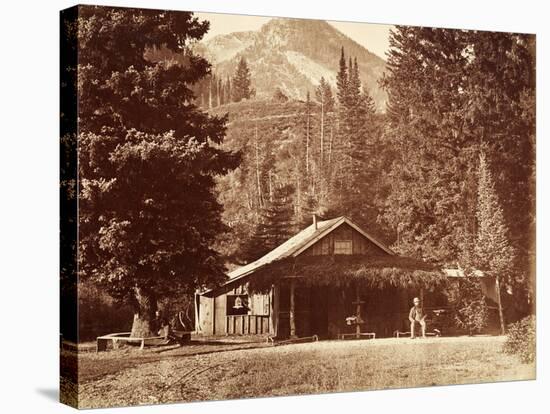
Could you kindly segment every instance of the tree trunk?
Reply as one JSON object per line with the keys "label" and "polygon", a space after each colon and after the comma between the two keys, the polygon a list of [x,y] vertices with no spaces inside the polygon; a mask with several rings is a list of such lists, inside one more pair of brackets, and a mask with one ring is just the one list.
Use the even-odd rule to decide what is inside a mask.
{"label": "tree trunk", "polygon": [[157,301],[155,295],[139,287],[134,287],[135,297],[135,310],[133,323],[130,337],[147,337],[156,336],[157,332],[156,333],[157,327],[155,326],[155,322],[157,307]]}
{"label": "tree trunk", "polygon": [[329,150],[328,161],[329,165],[329,169],[332,168],[332,157],[333,139],[333,130],[332,125],[331,123],[330,133]]}
{"label": "tree trunk", "polygon": [[306,127],[306,175],[309,175],[309,150],[310,142],[309,144],[310,136],[310,119],[309,110],[308,108]]}
{"label": "tree trunk", "polygon": [[258,203],[259,207],[263,207],[263,198],[261,184],[260,172],[259,149],[258,135],[257,126],[255,128],[255,148],[256,158],[255,162],[256,166],[256,185],[257,189]]}
{"label": "tree trunk", "polygon": [[505,335],[506,331],[502,305],[501,299],[501,295],[500,284],[499,276],[495,276],[495,288],[497,297],[497,301],[499,314],[500,325],[501,331],[501,335]]}
{"label": "tree trunk", "polygon": [[322,168],[324,161],[324,97],[321,102],[321,123],[320,144],[320,160],[321,168]]}

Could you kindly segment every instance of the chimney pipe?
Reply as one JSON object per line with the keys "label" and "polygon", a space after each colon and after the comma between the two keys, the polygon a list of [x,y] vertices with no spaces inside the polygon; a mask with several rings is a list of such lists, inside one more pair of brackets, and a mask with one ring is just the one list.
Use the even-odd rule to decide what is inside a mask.
{"label": "chimney pipe", "polygon": [[317,217],[314,213],[313,215],[313,225],[315,230],[319,229],[318,228],[317,223]]}

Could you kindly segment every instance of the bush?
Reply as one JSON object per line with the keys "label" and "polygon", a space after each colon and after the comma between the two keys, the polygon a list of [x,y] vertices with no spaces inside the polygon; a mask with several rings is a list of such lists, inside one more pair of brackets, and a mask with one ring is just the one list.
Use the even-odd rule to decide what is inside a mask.
{"label": "bush", "polygon": [[477,277],[465,277],[458,282],[453,284],[447,288],[446,293],[449,303],[453,306],[455,323],[458,328],[465,331],[470,335],[482,332],[488,323],[489,315],[486,299],[481,286],[481,283]]}
{"label": "bush", "polygon": [[535,316],[531,315],[515,323],[509,325],[506,341],[504,345],[504,352],[518,356],[522,362],[526,363],[533,362],[536,356],[536,329]]}

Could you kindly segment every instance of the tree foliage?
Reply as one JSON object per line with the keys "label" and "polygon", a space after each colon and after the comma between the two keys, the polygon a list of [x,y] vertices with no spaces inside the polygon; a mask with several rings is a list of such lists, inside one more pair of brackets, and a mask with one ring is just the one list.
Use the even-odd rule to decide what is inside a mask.
{"label": "tree foliage", "polygon": [[391,188],[382,219],[392,228],[401,227],[400,251],[448,264],[454,264],[464,248],[463,242],[476,236],[475,211],[476,207],[477,157],[482,146],[493,163],[500,167],[495,186],[498,193],[509,195],[503,209],[504,218],[512,232],[511,237],[523,252],[527,262],[532,253],[533,222],[531,215],[519,212],[534,211],[533,169],[534,165],[533,120],[530,114],[534,104],[534,70],[531,37],[526,35],[426,28],[398,27],[391,32],[387,74],[382,82],[389,94],[388,119],[385,137],[394,147],[394,158],[390,168]]}
{"label": "tree foliage", "polygon": [[503,212],[495,188],[493,178],[484,153],[481,153],[479,163],[479,171],[478,198],[476,214],[478,231],[474,250],[475,254],[475,266],[489,276],[499,277],[507,281],[510,286],[513,282],[509,275],[513,274],[514,251],[509,241],[508,232],[504,220]]}
{"label": "tree foliage", "polygon": [[251,75],[245,58],[243,56],[239,62],[236,69],[234,76],[231,83],[232,85],[232,98],[234,102],[238,102],[244,99],[250,99],[253,92],[251,86]]}
{"label": "tree foliage", "polygon": [[[216,200],[214,176],[226,173],[238,164],[238,156],[220,148],[225,132],[225,118],[206,115],[195,106],[191,86],[210,72],[207,60],[191,53],[187,45],[192,41],[201,38],[208,29],[208,22],[198,20],[190,13],[86,6],[81,8],[78,25],[79,59],[79,172],[80,182],[79,205],[80,267],[82,276],[94,280],[116,298],[128,301],[136,308],[133,335],[151,335],[151,322],[159,299],[175,291],[182,293],[192,291],[199,286],[214,284],[225,278],[223,262],[218,252],[212,247],[219,234],[227,230],[221,219],[222,206]],[[180,56],[180,61],[147,59],[147,51],[154,47],[165,48]]]}
{"label": "tree foliage", "polygon": [[266,207],[261,210],[260,217],[251,237],[245,243],[242,249],[241,259],[244,263],[248,263],[260,258],[287,240],[294,235],[293,214],[292,204],[290,203],[292,192],[292,187],[288,185],[275,189],[271,198]]}
{"label": "tree foliage", "polygon": [[[306,92],[302,101],[241,103],[235,110],[229,133],[237,148],[245,147],[245,161],[236,181],[223,181],[223,186],[229,193],[236,184],[245,191],[230,199],[241,207],[236,215],[244,226],[257,223],[262,206],[254,199],[259,190],[266,195],[272,186],[290,185],[294,220],[299,228],[309,224],[312,212],[328,218],[347,215],[401,253],[442,266],[480,268],[486,266],[476,262],[479,154],[483,151],[493,167],[494,191],[499,200],[508,243],[515,253],[509,266],[514,305],[527,312],[534,302],[530,277],[534,263],[534,96],[534,38],[530,35],[409,27],[396,27],[391,34],[386,74],[381,82],[389,96],[386,113],[376,113],[369,89],[361,83],[361,63],[341,49],[334,89],[322,78],[308,101]],[[246,145],[247,140],[255,142],[255,130],[260,144]],[[260,165],[258,182],[255,165],[256,158]],[[258,147],[260,156],[254,156]]]}
{"label": "tree foliage", "polygon": [[530,315],[510,325],[507,333],[507,337],[504,346],[504,352],[518,356],[523,363],[531,363],[535,361],[536,357],[536,319],[534,315]]}
{"label": "tree foliage", "polygon": [[479,278],[475,276],[470,276],[464,278],[453,284],[447,287],[446,291],[449,302],[453,308],[453,313],[455,322],[458,327],[467,331],[469,335],[481,332],[487,326],[489,318],[489,311]]}

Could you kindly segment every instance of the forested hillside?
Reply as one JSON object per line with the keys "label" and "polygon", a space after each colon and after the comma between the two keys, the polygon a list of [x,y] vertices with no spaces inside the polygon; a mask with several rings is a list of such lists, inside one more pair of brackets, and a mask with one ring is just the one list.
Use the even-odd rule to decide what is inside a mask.
{"label": "forested hillside", "polygon": [[[211,113],[228,115],[226,146],[243,154],[242,166],[218,181],[221,201],[225,207],[224,218],[232,230],[222,248],[232,265],[254,259],[310,222],[312,212],[328,218],[345,213],[387,242],[398,252],[442,265],[481,269],[489,274],[498,266],[505,300],[525,310],[533,305],[535,215],[535,109],[534,38],[528,35],[400,27],[392,31],[387,71],[380,83],[389,96],[387,114],[376,114],[369,87],[361,82],[360,65],[342,49],[336,74],[336,88],[321,78],[302,100],[292,100],[279,90],[269,99],[254,98],[213,108]],[[491,174],[491,186],[481,186],[481,168]],[[502,213],[502,222],[487,222],[489,215]],[[274,222],[289,223],[276,231],[268,230]],[[492,256],[502,258],[505,267],[485,258]],[[483,253],[475,247],[481,239],[486,247]],[[479,208],[490,208],[491,214],[479,214]],[[492,207],[479,202],[490,196]],[[251,69],[252,84],[257,73]]]}
{"label": "forested hillside", "polygon": [[[339,77],[340,87],[333,90],[323,77],[305,100],[290,100],[281,92],[268,100],[253,99],[212,108],[211,114],[228,116],[226,140],[224,144],[229,149],[242,152],[241,167],[218,180],[218,188],[222,203],[225,207],[224,218],[233,231],[224,249],[234,262],[246,262],[255,259],[309,224],[313,213],[323,216],[346,215],[369,228],[372,233],[389,242],[393,241],[376,221],[382,208],[385,184],[382,169],[386,150],[381,139],[383,116],[376,113],[373,101],[361,84],[357,61],[345,56],[341,49]],[[278,232],[271,232],[266,229],[283,220],[288,225],[278,228]]]}

